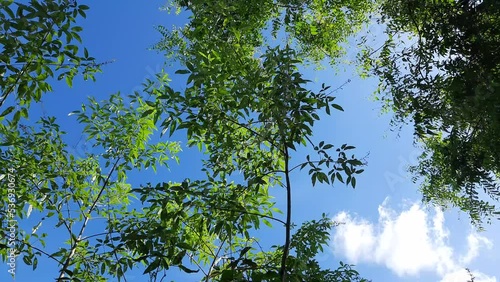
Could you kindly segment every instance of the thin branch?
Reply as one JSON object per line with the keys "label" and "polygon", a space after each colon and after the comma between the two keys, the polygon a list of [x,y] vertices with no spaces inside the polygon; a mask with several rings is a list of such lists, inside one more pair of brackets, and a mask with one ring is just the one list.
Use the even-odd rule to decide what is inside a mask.
{"label": "thin branch", "polygon": [[[63,266],[60,271],[60,274],[57,280],[60,281],[64,279],[66,270],[67,270],[74,255],[75,255],[78,243],[81,242],[83,234],[88,223],[90,218],[90,216],[97,204],[102,194],[107,186],[109,181],[117,166],[120,159],[121,158],[117,158],[104,183],[97,196],[89,209],[78,235],[72,247],[71,246],[71,251],[66,260]],[[73,237],[75,236],[70,236]]]}
{"label": "thin branch", "polygon": [[[44,65],[64,66],[77,66],[76,64],[72,63],[44,63]],[[10,64],[0,64],[0,67],[15,66],[24,66],[28,63],[14,63]]]}
{"label": "thin branch", "polygon": [[[78,67],[87,66],[85,65],[73,63],[55,63],[53,62],[49,63],[45,62],[42,64],[46,65],[50,65],[62,67],[65,66],[69,66]],[[102,63],[96,63],[94,62],[89,65],[93,66],[100,66],[113,63],[116,62],[116,59],[111,59],[111,60],[100,62]],[[0,64],[0,67],[15,66],[24,66],[28,63],[14,63],[10,64]]]}
{"label": "thin branch", "polygon": [[306,135],[305,136],[305,137],[310,144],[314,147],[315,147],[315,145],[310,138]]}
{"label": "thin branch", "polygon": [[234,209],[230,209],[219,207],[212,207],[212,208],[220,210],[236,212],[238,212],[242,214],[245,214],[254,215],[270,219],[281,223],[285,225],[286,225],[286,222],[282,220],[271,216],[265,215],[258,213],[251,212],[239,210]]}
{"label": "thin branch", "polygon": [[215,253],[212,251],[211,246],[207,245],[209,244],[203,240],[202,235],[198,232],[196,230],[192,225],[188,224],[183,220],[181,219],[180,221],[187,227],[191,228],[192,230],[190,231],[194,232],[199,238],[201,242],[202,240],[203,245],[209,250],[209,253],[206,252],[204,253],[212,256],[215,256]]}
{"label": "thin branch", "polygon": [[[310,163],[320,163],[321,161],[325,161],[324,158],[323,160],[311,161],[305,162],[298,164],[292,168],[291,167],[290,172],[305,164]],[[333,160],[329,162],[334,163],[342,163],[342,161],[336,160],[338,161],[333,161]]]}
{"label": "thin branch", "polygon": [[[47,195],[49,194],[44,194],[41,192],[41,188],[39,188],[38,184],[33,179],[29,179],[29,181],[31,181],[35,187],[34,188],[38,190],[41,194],[46,196],[46,200],[45,198],[44,201],[48,201],[50,205],[54,206],[58,214],[60,214],[62,213],[61,209],[59,209],[58,205],[53,203],[52,199]],[[65,226],[69,233],[70,235],[71,233],[71,229],[70,227],[65,220],[62,220],[63,225]],[[64,176],[63,179],[65,180]]]}
{"label": "thin branch", "polygon": [[198,269],[202,271],[205,276],[209,275],[203,270],[203,269],[199,263],[193,258],[193,254],[192,254],[188,252],[187,253],[187,254],[189,257],[192,263],[194,263],[198,268]]}
{"label": "thin branch", "polygon": [[[113,248],[112,252],[117,263],[118,262],[119,262],[118,254],[117,253],[117,249],[115,245],[114,240],[111,240],[111,244]],[[108,232],[109,235],[111,236],[112,233],[116,233],[113,230],[113,224],[111,224],[111,228]],[[121,269],[122,274],[124,273],[123,269],[121,264],[118,264],[119,269]],[[124,282],[128,282],[126,276],[124,275],[122,275],[122,276],[124,280]],[[111,221],[111,218],[109,212],[108,215],[108,221]],[[109,202],[109,196],[108,199],[108,209],[110,209]],[[118,273],[118,268],[116,270]],[[115,218],[116,220],[116,217]]]}
{"label": "thin branch", "polygon": [[269,140],[265,140],[267,139],[259,133],[243,124],[241,124],[238,122],[233,120],[226,116],[225,115],[224,119],[235,124],[236,125],[240,126],[242,128],[246,129],[252,133],[256,136],[260,137],[265,141],[269,142],[271,145],[277,149],[279,149],[279,145],[278,147],[276,144]]}
{"label": "thin branch", "polygon": [[108,232],[104,232],[91,235],[87,236],[82,238],[81,241],[83,241],[87,240],[91,238],[100,236],[114,233],[120,233],[116,231],[110,231]]}
{"label": "thin branch", "polygon": [[40,252],[41,253],[54,260],[60,264],[63,263],[57,259],[57,258],[46,252],[41,249],[38,248],[34,246],[27,242],[25,242],[19,239],[16,239],[16,241],[18,241],[20,243],[26,244],[27,246],[35,250]]}
{"label": "thin branch", "polygon": [[335,92],[340,90],[344,88],[343,87],[350,83],[352,81],[350,77],[349,79],[348,79],[342,84],[336,88],[332,90],[327,94],[326,95],[326,96],[330,96],[331,95]]}
{"label": "thin branch", "polygon": [[220,252],[221,251],[224,244],[227,238],[227,235],[225,239],[224,237],[224,240],[222,240],[220,245],[219,248],[215,254],[214,258],[210,266],[208,274],[207,273],[206,277],[205,281],[208,282],[214,266],[216,262]]}

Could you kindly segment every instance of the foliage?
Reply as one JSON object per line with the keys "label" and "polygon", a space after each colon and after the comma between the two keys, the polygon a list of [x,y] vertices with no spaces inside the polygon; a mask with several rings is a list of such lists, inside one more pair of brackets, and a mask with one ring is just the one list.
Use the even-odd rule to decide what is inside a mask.
{"label": "foliage", "polygon": [[[80,109],[69,114],[76,117],[94,151],[80,158],[68,152],[64,132],[53,117],[44,117],[35,125],[24,125],[26,114],[11,118],[5,115],[1,128],[1,165],[16,171],[18,200],[28,206],[16,205],[16,215],[27,224],[29,216],[38,218],[31,231],[21,230],[17,241],[23,261],[35,269],[41,257],[47,258],[59,267],[58,281],[104,281],[111,277],[126,281],[126,273],[139,268],[153,280],[163,280],[172,266],[205,281],[365,281],[351,266],[342,263],[337,270],[322,269],[314,257],[326,246],[332,222],[325,215],[318,221],[308,221],[293,233],[291,200],[293,188],[290,178],[295,169],[308,169],[312,184],[341,182],[353,187],[364,163],[348,152],[355,146],[312,142],[313,126],[323,113],[330,114],[331,109],[343,111],[324,83],[319,91],[308,90],[308,81],[298,69],[307,60],[317,61],[323,58],[312,46],[319,46],[333,61],[341,55],[341,44],[366,21],[371,1],[308,1],[302,5],[293,1],[207,1],[177,1],[179,7],[188,9],[192,14],[188,26],[172,32],[159,28],[166,38],[155,47],[181,61],[183,68],[175,73],[187,77],[181,93],[169,85],[167,74],[158,74],[156,84],[150,81],[144,85],[144,91],[124,97],[119,92],[100,102],[92,98]],[[151,142],[150,137],[157,133],[164,138],[167,132],[172,136],[185,133],[190,147],[198,147],[207,157],[203,159],[205,178],[134,184],[127,177],[168,162],[180,150],[178,142]],[[273,227],[277,222],[284,227],[284,241],[269,249],[264,247],[253,235],[264,226]],[[280,187],[286,190],[286,209],[284,219],[280,219],[269,189]],[[49,226],[68,237],[64,246],[46,246]],[[263,35],[269,25],[276,34],[288,34],[286,43],[271,44]],[[18,102],[27,104],[32,100],[38,101],[40,97],[29,97],[16,90]],[[318,26],[303,38],[303,29],[318,19]],[[303,156],[297,151],[300,146],[312,148],[314,154]],[[2,259],[7,259],[8,249],[1,246]],[[282,27],[276,18],[288,18]],[[338,19],[338,27],[330,24]],[[22,82],[35,79],[27,76]],[[73,61],[75,68],[81,61]]]}
{"label": "foliage", "polygon": [[[219,240],[217,245],[205,247],[195,244],[188,256],[202,271],[205,278],[220,281],[294,281],[309,271],[315,271],[316,279],[323,281],[332,272],[316,270],[315,261],[310,261],[310,268],[293,266],[295,259],[290,253],[296,243],[291,236],[291,203],[292,187],[290,175],[294,169],[308,167],[313,185],[318,181],[332,184],[335,180],[356,186],[355,174],[362,172],[358,167],[364,164],[359,159],[347,156],[346,151],[355,148],[346,144],[336,148],[331,144],[323,142],[316,144],[311,141],[312,127],[323,110],[329,115],[331,109],[343,110],[334,101],[328,86],[323,85],[321,90],[316,93],[305,88],[308,82],[298,70],[298,65],[314,57],[303,48],[296,51],[288,44],[273,46],[262,39],[262,33],[268,22],[275,23],[272,19],[300,7],[295,3],[275,3],[268,1],[247,2],[234,0],[230,5],[224,1],[213,1],[209,3],[194,1],[176,3],[191,12],[190,22],[184,29],[169,33],[161,29],[166,38],[156,46],[169,55],[174,50],[180,50],[179,61],[186,67],[175,73],[187,76],[185,89],[182,93],[168,88],[160,110],[167,115],[162,124],[164,132],[185,129],[191,146],[197,146],[208,155],[204,166],[208,182],[191,182],[184,189],[199,191],[200,187],[212,187],[200,194],[208,197],[213,190],[218,191],[213,197],[229,194],[224,199],[215,201],[223,212],[213,212],[200,218],[202,222],[195,224],[181,220],[187,227],[205,225],[208,229],[198,231],[207,237],[200,242],[214,242],[214,237]],[[253,253],[251,231],[259,228],[262,218],[283,223],[285,228],[285,242],[272,253]],[[274,217],[266,203],[269,196],[268,188],[281,185],[287,192],[286,220],[280,220]],[[319,160],[307,156],[304,162],[291,166],[292,152],[301,146],[311,145],[319,155]],[[298,14],[285,21],[285,29],[280,31],[281,26],[273,25],[274,32],[288,32],[293,29],[292,24],[308,24]],[[246,260],[241,257],[230,259],[222,270],[214,267],[227,253],[245,249]],[[359,25],[353,22],[351,27],[340,25],[336,35],[343,40]],[[322,9],[328,7],[312,1],[308,9],[327,14]],[[339,42],[329,38],[327,43],[330,48],[340,48]],[[306,46],[312,46],[319,43],[295,37]],[[248,258],[264,256],[273,259],[255,262]],[[256,200],[261,201],[255,210],[245,203],[252,203]],[[333,31],[326,30],[317,36],[329,37]],[[323,245],[321,240],[311,240],[311,245]],[[337,158],[332,157],[330,150],[337,150]],[[196,218],[196,212],[185,216],[190,219]],[[148,264],[162,265],[157,259]],[[210,267],[206,272],[202,266],[208,263]],[[339,5],[337,10],[350,8]],[[178,203],[174,206],[183,206],[187,203]],[[254,199],[245,201],[239,197]],[[216,247],[218,252],[211,251]],[[253,268],[263,268],[258,271]]]}
{"label": "foliage", "polygon": [[409,119],[413,121],[417,140],[422,141],[424,149],[420,164],[412,169],[418,178],[423,178],[422,192],[426,201],[444,205],[451,204],[469,213],[473,222],[480,225],[483,219],[498,215],[496,208],[477,191],[483,190],[492,200],[498,200],[500,196],[498,177],[500,172],[500,135],[499,81],[500,69],[498,50],[500,43],[500,6],[498,1],[431,1],[411,1],[385,0],[381,11],[389,38],[376,59],[372,60],[374,73],[380,77],[381,87],[379,96],[396,115],[394,121],[401,122]]}
{"label": "foliage", "polygon": [[[120,94],[113,94],[108,101],[98,102],[91,98],[88,105],[83,105],[82,110],[73,112],[85,127],[84,131],[90,143],[95,149],[95,153],[86,153],[84,157],[77,156],[70,153],[64,139],[66,133],[61,130],[54,117],[44,117],[34,126],[18,126],[10,121],[0,126],[3,147],[1,161],[3,167],[11,168],[16,178],[15,186],[17,202],[25,205],[16,205],[16,215],[25,222],[34,224],[31,232],[20,230],[17,245],[25,263],[37,267],[39,257],[44,255],[60,266],[60,272],[58,280],[62,281],[64,277],[71,277],[73,281],[106,281],[102,273],[121,277],[129,265],[128,255],[114,252],[108,248],[113,244],[101,238],[115,237],[119,230],[110,228],[105,232],[89,235],[86,230],[97,218],[110,223],[118,221],[128,209],[131,196],[131,184],[127,182],[127,175],[130,171],[151,168],[155,169],[156,165],[166,165],[170,154],[174,154],[180,150],[176,142],[158,142],[154,144],[148,140],[155,130],[154,116],[147,113],[150,108],[138,94],[132,95],[126,104]],[[56,251],[46,246],[52,226],[67,236],[67,247],[59,246]],[[2,248],[1,253],[5,261],[7,253],[7,248]],[[7,191],[2,189],[1,194],[3,198],[7,198]],[[7,208],[2,208],[2,217],[6,217]],[[2,222],[2,230],[7,230],[6,222]],[[1,185],[7,185],[5,177]],[[36,218],[28,221],[29,216]],[[48,228],[42,227],[43,222]]]}
{"label": "foliage", "polygon": [[[261,61],[250,57],[235,60],[227,53],[223,58],[214,50],[208,54],[199,53],[202,59],[187,62],[188,69],[177,72],[189,74],[188,81],[192,82],[186,89],[183,96],[180,92],[169,91],[163,104],[173,106],[163,124],[165,131],[186,128],[191,145],[206,149],[208,156],[204,166],[209,182],[201,182],[209,190],[199,193],[207,198],[215,190],[213,197],[224,197],[214,201],[218,205],[205,210],[222,209],[222,213],[212,212],[200,218],[198,224],[185,224],[189,226],[198,226],[206,224],[212,228],[203,231],[210,236],[200,241],[209,243],[211,238],[225,238],[216,249],[230,250],[247,247],[252,240],[249,231],[259,228],[261,217],[270,218],[285,224],[287,238],[282,253],[284,260],[279,265],[275,262],[265,263],[282,267],[275,278],[270,274],[259,279],[266,281],[285,280],[288,254],[293,242],[290,238],[291,220],[289,216],[291,210],[290,201],[292,187],[289,177],[294,168],[309,167],[313,185],[318,181],[332,183],[337,179],[343,183],[342,174],[347,175],[347,183],[355,186],[355,174],[362,171],[355,168],[362,164],[358,159],[347,157],[345,151],[355,147],[345,145],[337,149],[338,158],[334,159],[328,152],[334,146],[323,142],[313,148],[320,154],[320,159],[316,160],[307,155],[306,161],[292,168],[290,164],[291,151],[298,146],[307,144],[315,120],[319,119],[317,112],[322,109],[329,111],[330,107],[341,108],[333,103],[334,98],[326,94],[327,86],[316,94],[301,86],[306,83],[295,66],[295,52],[286,46],[283,50],[270,47]],[[284,187],[288,192],[287,221],[274,219],[268,201],[268,188],[276,185]],[[257,281],[253,270],[244,267],[228,276],[227,272],[209,271],[204,274],[217,281],[233,281],[227,277],[252,277],[253,281]],[[193,246],[191,257],[200,265],[207,264],[203,246]],[[231,75],[215,70],[234,69],[238,67],[248,71],[246,76]],[[202,209],[195,208],[195,214],[186,216],[193,221]],[[199,192],[200,183],[195,182],[189,188]],[[211,253],[212,261],[219,259],[218,254]],[[231,241],[246,243],[242,247]],[[234,176],[235,172],[241,172],[241,177]],[[264,263],[253,262],[260,267]],[[321,244],[312,240],[311,244]],[[231,262],[236,266],[238,262]]]}
{"label": "foliage", "polygon": [[[0,55],[0,108],[4,104],[8,96],[13,94],[22,108],[14,113],[14,122],[22,117],[27,117],[28,113],[27,109],[31,101],[40,101],[43,93],[52,91],[52,87],[47,80],[53,76],[60,80],[64,79],[69,86],[81,68],[85,79],[92,78],[94,73],[99,70],[99,64],[95,63],[95,59],[90,57],[86,48],[81,55],[79,49],[81,27],[74,24],[79,16],[85,18],[89,6],[79,5],[73,0],[60,0],[38,1],[32,0],[28,3],[20,1],[0,1],[0,44],[2,48]],[[3,110],[2,117],[12,112],[16,108],[12,106]]]}
{"label": "foliage", "polygon": [[[174,0],[171,4],[177,11],[186,10],[192,13],[189,23],[184,27],[178,27],[171,30],[160,26],[159,29],[164,39],[152,47],[181,61],[188,56],[186,48],[191,44],[195,45],[198,40],[203,40],[206,48],[212,49],[212,45],[228,43],[234,46],[240,45],[238,51],[255,52],[254,48],[263,48],[265,42],[269,42],[270,37],[263,36],[269,32],[274,39],[288,39],[300,57],[318,63],[327,57],[333,63],[345,53],[344,49],[348,38],[367,24],[370,14],[376,7],[377,0],[344,0],[340,1],[308,0],[304,1],[288,0],[230,1],[199,1]],[[209,38],[213,43],[207,42]]]}

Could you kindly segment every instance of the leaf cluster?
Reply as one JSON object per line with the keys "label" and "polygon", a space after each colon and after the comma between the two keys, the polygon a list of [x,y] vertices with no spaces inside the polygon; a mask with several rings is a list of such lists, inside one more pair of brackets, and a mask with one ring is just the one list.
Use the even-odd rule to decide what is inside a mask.
{"label": "leaf cluster", "polygon": [[387,108],[395,112],[394,122],[398,123],[410,121],[414,124],[416,140],[422,142],[425,153],[419,165],[413,168],[416,177],[423,179],[422,191],[426,200],[435,203],[455,206],[469,213],[473,222],[479,225],[484,217],[488,219],[498,213],[489,200],[481,197],[479,191],[492,200],[498,200],[498,176],[500,172],[500,139],[498,135],[500,118],[499,82],[500,70],[498,51],[500,40],[500,5],[497,1],[412,1],[386,0],[381,7],[382,19],[387,26],[388,39],[376,58],[371,60],[374,74],[380,77],[380,89],[378,97],[386,103]]}
{"label": "leaf cluster", "polygon": [[[84,18],[89,7],[85,5],[79,5],[74,1],[65,0],[33,1],[27,3],[12,1],[2,1],[0,5],[0,42],[2,49],[0,56],[0,106],[3,105],[8,96],[12,94],[16,95],[16,100],[21,102],[21,105],[29,105],[32,100],[39,102],[43,93],[52,91],[51,85],[47,82],[48,78],[55,77],[59,80],[65,79],[68,85],[71,86],[73,79],[81,68],[85,79],[93,78],[93,73],[99,70],[99,65],[95,63],[95,59],[89,55],[88,51],[84,49],[83,54],[79,53],[81,40],[80,33],[83,29],[75,24],[78,17]],[[1,115],[3,117],[6,112]]]}

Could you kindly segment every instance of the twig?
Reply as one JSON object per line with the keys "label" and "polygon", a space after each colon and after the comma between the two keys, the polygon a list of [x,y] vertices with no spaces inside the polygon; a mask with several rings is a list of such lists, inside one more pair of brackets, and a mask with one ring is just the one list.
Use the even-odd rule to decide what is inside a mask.
{"label": "twig", "polygon": [[[78,236],[75,240],[71,248],[71,251],[66,260],[63,266],[60,271],[59,278],[58,276],[57,281],[60,281],[64,279],[66,270],[67,270],[74,255],[75,255],[78,243],[82,241],[83,234],[88,223],[90,218],[90,216],[97,204],[103,192],[107,186],[110,179],[119,162],[120,158],[117,159],[109,173],[104,183],[97,196],[90,207],[80,230]],[[70,236],[73,237],[75,236]]]}
{"label": "twig", "polygon": [[236,210],[218,207],[212,207],[212,208],[220,210],[236,212],[238,212],[242,214],[245,214],[254,215],[270,219],[281,223],[285,225],[286,225],[286,222],[282,220],[271,216],[265,215],[258,213],[251,212],[239,210]]}
{"label": "twig", "polygon": [[224,240],[222,240],[220,245],[219,248],[215,254],[214,258],[210,266],[208,274],[207,273],[205,281],[208,282],[209,282],[210,276],[212,272],[214,266],[216,262],[220,252],[221,251],[226,239],[227,239],[227,235],[225,239],[224,237]]}

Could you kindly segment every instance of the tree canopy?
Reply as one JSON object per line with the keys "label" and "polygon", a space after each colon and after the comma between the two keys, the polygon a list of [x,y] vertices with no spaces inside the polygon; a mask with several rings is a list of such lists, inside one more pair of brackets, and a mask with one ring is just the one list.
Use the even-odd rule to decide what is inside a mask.
{"label": "tree canopy", "polygon": [[[355,147],[347,144],[335,146],[326,141],[312,142],[312,127],[323,112],[330,114],[331,110],[342,110],[325,83],[318,92],[308,89],[308,81],[298,69],[306,61],[317,62],[326,56],[335,59],[341,56],[343,43],[367,21],[373,4],[369,1],[311,1],[305,2],[277,1],[178,1],[173,4],[190,14],[189,25],[172,30],[158,28],[165,38],[154,47],[179,61],[183,68],[175,72],[186,77],[182,90],[171,88],[168,74],[162,73],[144,85],[143,91],[123,94],[117,93],[102,101],[93,98],[71,113],[84,127],[84,134],[94,150],[78,157],[67,149],[66,134],[55,117],[45,116],[35,123],[27,121],[29,106],[13,114],[14,106],[8,107],[1,118],[1,164],[9,169],[1,181],[16,188],[17,201],[24,204],[13,207],[2,201],[2,213],[5,218],[18,218],[25,223],[35,213],[39,218],[30,230],[20,228],[19,236],[2,244],[1,256],[7,262],[13,254],[35,269],[43,258],[57,267],[56,281],[105,281],[110,278],[126,281],[127,273],[138,268],[152,280],[162,280],[173,267],[204,281],[366,281],[349,265],[341,263],[337,270],[323,269],[315,258],[328,242],[330,229],[336,225],[325,214],[318,220],[307,221],[295,230],[293,223],[291,200],[293,188],[289,175],[307,168],[312,184],[340,182],[354,187],[365,163],[350,153]],[[35,14],[26,16],[42,21],[39,31],[27,25],[16,25],[20,32],[12,34],[10,43],[33,31],[40,36],[20,42],[25,49],[19,71],[8,67],[11,86],[4,96],[15,93],[15,101],[20,105],[38,102],[42,94],[52,89],[44,79],[65,68],[60,78],[67,77],[68,85],[81,67],[97,67],[85,50],[83,57],[78,57],[76,45],[69,44],[81,29],[73,26],[76,15],[85,15],[86,6],[77,6],[75,1],[48,1],[45,6],[37,5],[33,8],[12,1],[22,11],[12,16],[7,4],[4,9],[13,21],[23,21],[24,10]],[[167,166],[180,150],[180,144],[171,138],[184,133],[190,146],[198,147],[206,156],[203,167],[205,178],[134,185],[128,180],[128,175],[159,166]],[[272,248],[263,248],[253,234],[263,226],[283,229],[283,236]],[[286,209],[282,218],[269,192],[271,187],[281,187],[286,190]],[[52,235],[50,227],[67,236],[65,244],[54,249],[47,244]],[[302,156],[295,152],[299,146],[310,146],[316,153]],[[26,83],[39,93],[31,97],[20,85]],[[266,30],[285,41],[275,40],[264,36]],[[11,190],[1,190],[2,197],[10,198]],[[152,142],[150,137],[162,135],[162,141]],[[55,22],[62,32],[49,28]],[[92,232],[97,227],[104,228],[105,232]],[[7,222],[2,222],[2,230],[8,230]],[[67,55],[71,64],[64,63]]]}
{"label": "tree canopy", "polygon": [[[401,122],[410,120],[414,123],[416,142],[422,142],[424,151],[419,165],[412,168],[417,178],[422,179],[421,189],[425,200],[434,203],[456,206],[469,214],[473,222],[480,225],[482,220],[498,216],[498,211],[490,200],[499,200],[500,146],[500,109],[499,90],[500,60],[498,53],[500,46],[500,4],[496,1],[412,1],[386,0],[381,7],[382,20],[387,26],[388,39],[376,58],[371,58],[374,74],[380,77],[380,91],[378,96],[396,114],[394,121]],[[481,190],[491,199],[481,197]]]}
{"label": "tree canopy", "polygon": [[[343,109],[334,96],[335,91],[324,83],[315,91],[301,68],[307,63],[337,65],[346,51],[348,40],[370,22],[378,7],[390,37],[378,53],[364,50],[373,72],[381,79],[379,96],[395,114],[395,122],[414,121],[416,140],[423,144],[425,150],[413,172],[424,179],[422,190],[425,200],[443,205],[450,203],[468,212],[475,224],[498,211],[476,191],[481,187],[493,199],[498,200],[499,150],[498,52],[500,7],[494,0],[473,4],[466,1],[339,0],[172,1],[169,7],[186,16],[188,24],[171,28],[157,27],[162,39],[152,48],[164,55],[175,73],[161,72],[143,84],[142,90],[131,93],[114,93],[102,101],[92,97],[78,109],[70,109],[69,117],[77,120],[92,151],[79,155],[69,151],[68,134],[56,117],[45,115],[38,120],[29,120],[30,103],[39,103],[43,94],[51,91],[51,81],[64,78],[69,87],[78,74],[91,79],[100,66],[83,45],[77,20],[85,17],[88,7],[69,0],[24,3],[3,0],[1,8],[0,102],[0,166],[7,169],[0,174],[0,182],[9,189],[0,189],[0,196],[9,201],[0,201],[1,231],[17,230],[0,243],[0,253],[4,262],[19,257],[35,271],[41,260],[54,268],[55,281],[126,281],[129,273],[139,270],[153,281],[163,281],[174,267],[191,280],[218,281],[366,281],[352,266],[341,262],[337,269],[325,269],[316,258],[329,243],[329,231],[338,225],[325,214],[294,226],[292,197],[297,189],[291,179],[292,174],[308,172],[312,187],[320,183],[355,187],[367,161],[354,155],[354,146],[328,140],[315,141],[313,127],[322,117]],[[161,181],[142,180],[139,184],[130,180],[131,176],[173,166],[183,148],[198,149],[203,155],[201,177],[189,177],[179,182],[165,174]],[[282,237],[273,239],[273,246],[264,246],[256,234],[266,228],[283,231]],[[284,210],[278,209],[270,191],[275,188],[284,189]],[[60,245],[47,244],[56,235],[67,239]],[[24,225],[9,225],[14,218]],[[411,43],[399,44],[411,36]],[[179,139],[188,141],[184,148]]]}
{"label": "tree canopy", "polygon": [[64,0],[36,1],[32,0],[27,3],[12,1],[2,1],[0,13],[0,44],[2,48],[0,55],[0,108],[3,108],[3,112],[0,116],[4,116],[14,111],[14,107],[2,107],[10,95],[16,95],[15,99],[22,107],[16,111],[14,121],[19,120],[21,116],[27,117],[28,113],[27,109],[31,101],[40,101],[42,94],[53,90],[47,79],[55,77],[59,80],[64,79],[70,87],[77,72],[82,71],[85,79],[92,78],[94,73],[99,70],[99,65],[86,49],[79,53],[81,38],[79,34],[82,28],[75,23],[78,17],[84,18],[89,7],[85,5],[78,5],[76,1]]}

